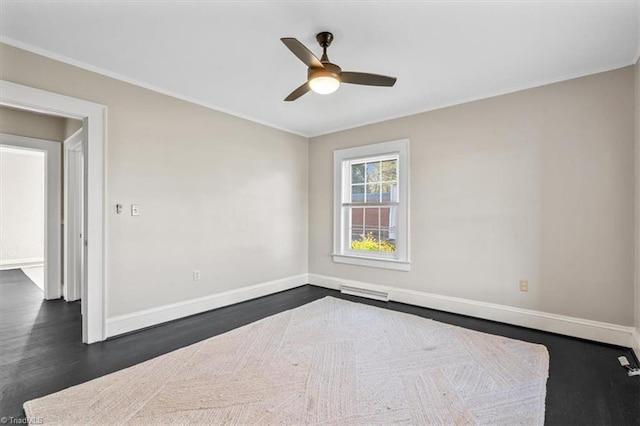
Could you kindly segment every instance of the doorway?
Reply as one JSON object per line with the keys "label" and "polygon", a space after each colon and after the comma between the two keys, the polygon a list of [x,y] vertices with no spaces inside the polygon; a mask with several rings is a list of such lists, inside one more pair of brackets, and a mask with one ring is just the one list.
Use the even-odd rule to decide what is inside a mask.
{"label": "doorway", "polygon": [[[82,339],[84,343],[94,343],[105,339],[105,260],[104,256],[105,246],[104,160],[106,107],[95,103],[21,85],[11,82],[0,80],[0,105],[67,118],[80,119],[83,123],[82,129],[83,159],[83,202],[84,218],[82,240],[84,256],[83,285],[81,296],[83,300]],[[55,227],[60,232],[60,225]]]}
{"label": "doorway", "polygon": [[60,144],[52,141],[4,134],[0,134],[0,146],[7,150],[20,150],[30,152],[35,156],[40,155],[44,158],[43,213],[43,259],[44,266],[43,281],[44,298],[50,300],[62,297],[61,278],[61,234],[60,230],[61,216],[61,161]]}
{"label": "doorway", "polygon": [[41,152],[0,145],[0,270],[20,269],[44,294],[44,216],[45,154]]}

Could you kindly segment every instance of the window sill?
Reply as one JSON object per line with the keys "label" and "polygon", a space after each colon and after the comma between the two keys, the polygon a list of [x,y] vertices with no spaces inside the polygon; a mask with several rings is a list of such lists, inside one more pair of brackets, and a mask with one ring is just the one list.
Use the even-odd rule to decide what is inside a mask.
{"label": "window sill", "polygon": [[410,262],[391,259],[374,258],[333,253],[332,256],[334,262],[355,265],[402,271],[410,271],[411,266]]}

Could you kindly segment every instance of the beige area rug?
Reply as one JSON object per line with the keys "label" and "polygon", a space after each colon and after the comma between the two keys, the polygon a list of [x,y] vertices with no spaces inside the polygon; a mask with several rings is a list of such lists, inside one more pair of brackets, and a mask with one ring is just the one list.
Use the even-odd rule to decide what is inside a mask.
{"label": "beige area rug", "polygon": [[549,357],[544,346],[477,332],[411,315],[327,297],[295,309],[278,314],[129,368],[24,404],[27,417],[60,424],[232,424],[236,425],[297,424],[528,424],[543,424]]}

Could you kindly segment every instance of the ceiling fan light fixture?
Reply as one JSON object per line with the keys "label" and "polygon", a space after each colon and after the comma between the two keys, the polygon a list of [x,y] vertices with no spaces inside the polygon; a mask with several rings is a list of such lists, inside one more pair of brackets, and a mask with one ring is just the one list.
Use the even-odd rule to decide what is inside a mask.
{"label": "ceiling fan light fixture", "polygon": [[343,72],[339,66],[330,62],[327,53],[327,49],[331,44],[333,40],[333,35],[328,32],[321,32],[315,37],[324,51],[320,60],[311,51],[295,38],[287,37],[281,39],[285,46],[308,67],[307,81],[301,85],[288,95],[284,100],[287,102],[294,101],[310,91],[321,94],[329,94],[335,92],[342,83],[372,86],[383,86],[390,87],[394,85],[396,81],[395,77],[381,75],[368,73],[354,72]]}
{"label": "ceiling fan light fixture", "polygon": [[340,84],[340,80],[333,73],[327,72],[316,72],[309,80],[310,89],[319,94],[329,94],[335,92],[339,88]]}

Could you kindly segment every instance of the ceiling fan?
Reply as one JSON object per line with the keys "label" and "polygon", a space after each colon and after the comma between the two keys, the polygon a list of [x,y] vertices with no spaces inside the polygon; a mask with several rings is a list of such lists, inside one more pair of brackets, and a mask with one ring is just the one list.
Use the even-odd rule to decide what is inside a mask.
{"label": "ceiling fan", "polygon": [[306,82],[297,88],[283,100],[288,101],[294,101],[311,90],[320,94],[327,94],[335,92],[341,83],[345,83],[376,86],[385,86],[390,87],[395,84],[397,78],[382,75],[366,73],[342,71],[339,66],[330,62],[327,55],[327,49],[331,44],[334,38],[332,33],[328,32],[322,32],[316,35],[316,39],[323,49],[323,53],[320,60],[307,48],[299,41],[294,38],[281,38],[281,40],[291,51],[295,55],[308,66],[308,78]]}

